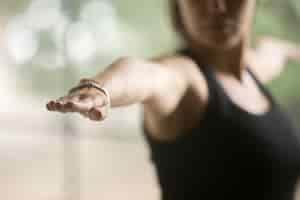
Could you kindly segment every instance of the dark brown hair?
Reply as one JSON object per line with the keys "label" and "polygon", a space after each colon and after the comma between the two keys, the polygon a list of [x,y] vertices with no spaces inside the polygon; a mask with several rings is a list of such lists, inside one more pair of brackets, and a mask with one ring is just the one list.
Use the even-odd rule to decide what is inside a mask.
{"label": "dark brown hair", "polygon": [[172,24],[174,29],[178,32],[182,34],[183,34],[184,30],[184,29],[180,13],[179,8],[179,6],[177,0],[168,0],[169,6],[169,8],[171,19]]}
{"label": "dark brown hair", "polygon": [[180,9],[178,4],[178,0],[168,0],[169,7],[169,11],[172,25],[174,30],[177,32],[180,39],[180,41],[179,46],[182,48],[186,47],[187,43],[186,43],[188,39],[188,36],[183,24],[182,19],[182,17],[179,9]]}

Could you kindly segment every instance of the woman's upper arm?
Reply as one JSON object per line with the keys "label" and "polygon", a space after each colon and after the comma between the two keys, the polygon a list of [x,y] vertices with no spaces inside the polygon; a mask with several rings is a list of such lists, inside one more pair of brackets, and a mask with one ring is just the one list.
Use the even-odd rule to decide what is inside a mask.
{"label": "woman's upper arm", "polygon": [[265,37],[260,39],[256,48],[254,49],[248,49],[246,52],[246,62],[249,67],[253,70],[261,81],[265,83],[278,77],[284,69],[285,65],[288,60],[292,58],[290,54],[297,52],[296,47],[293,43],[278,39],[269,37]]}
{"label": "woman's upper arm", "polygon": [[163,117],[168,115],[174,111],[187,90],[187,89],[192,88],[200,95],[204,98],[207,94],[206,82],[197,64],[190,59],[186,57],[182,56],[167,56],[154,59],[153,58],[153,62],[159,65],[160,70],[159,77],[156,78],[156,93],[153,99],[145,103],[148,108],[150,106],[152,110]]}

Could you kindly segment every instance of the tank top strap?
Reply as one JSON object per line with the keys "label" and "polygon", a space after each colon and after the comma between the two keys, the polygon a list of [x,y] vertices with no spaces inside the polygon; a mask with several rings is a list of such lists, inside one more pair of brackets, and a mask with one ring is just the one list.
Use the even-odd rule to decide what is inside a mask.
{"label": "tank top strap", "polygon": [[257,85],[258,87],[269,100],[271,104],[275,105],[276,103],[275,99],[274,98],[270,92],[266,87],[258,78],[252,70],[247,66],[246,69],[247,71],[253,79]]}

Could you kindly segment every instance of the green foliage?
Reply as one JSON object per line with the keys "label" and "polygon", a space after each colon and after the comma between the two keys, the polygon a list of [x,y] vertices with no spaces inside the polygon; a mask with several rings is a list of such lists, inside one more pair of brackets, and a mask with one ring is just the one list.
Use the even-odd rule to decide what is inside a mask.
{"label": "green foliage", "polygon": [[289,63],[284,72],[278,79],[276,79],[270,83],[270,87],[273,93],[276,97],[280,99],[281,102],[287,102],[296,101],[294,100],[300,101],[299,78],[300,71],[300,67],[299,64],[295,63]]}
{"label": "green foliage", "polygon": [[285,1],[273,0],[266,4],[258,4],[256,18],[255,16],[254,31],[254,37],[256,38],[263,35],[273,35],[273,36],[298,42],[300,42],[300,26],[296,25],[300,23],[300,12],[296,8],[297,6],[300,7],[300,2],[295,0]]}

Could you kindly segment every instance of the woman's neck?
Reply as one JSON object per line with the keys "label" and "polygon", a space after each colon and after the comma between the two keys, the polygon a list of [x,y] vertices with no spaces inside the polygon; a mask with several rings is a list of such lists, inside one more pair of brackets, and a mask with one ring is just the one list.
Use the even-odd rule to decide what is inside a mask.
{"label": "woman's neck", "polygon": [[245,49],[246,51],[245,45],[246,47],[245,42],[241,41],[240,43],[231,48],[225,49],[221,49],[209,48],[202,46],[196,45],[198,46],[192,45],[190,45],[191,50],[197,60],[199,61],[200,65],[207,65],[215,68],[216,70],[231,74],[235,76],[238,80],[242,80],[242,74],[245,64],[244,59]]}

